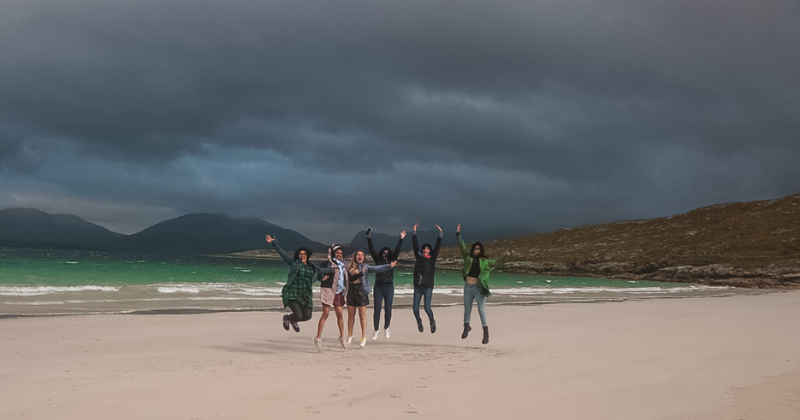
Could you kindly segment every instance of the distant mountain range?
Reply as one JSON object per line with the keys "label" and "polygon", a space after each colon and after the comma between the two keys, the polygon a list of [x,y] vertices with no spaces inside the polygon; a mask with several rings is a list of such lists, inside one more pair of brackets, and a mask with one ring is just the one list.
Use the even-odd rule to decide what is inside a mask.
{"label": "distant mountain range", "polygon": [[224,254],[263,248],[267,248],[264,236],[268,233],[279,238],[282,247],[289,250],[305,245],[315,251],[325,251],[327,247],[304,236],[298,232],[275,225],[259,219],[246,219],[214,214],[191,214],[161,222],[135,234],[127,235],[116,233],[72,215],[50,214],[34,209],[0,209],[0,246],[77,249],[168,254]]}
{"label": "distant mountain range", "polygon": [[[468,236],[467,241],[482,239],[491,258],[508,249],[514,250],[504,270],[532,274],[572,276],[597,276],[636,280],[643,279],[768,288],[800,288],[800,193],[773,200],[721,204],[700,208],[683,214],[653,219],[625,221],[578,227],[507,239],[492,240]],[[71,215],[55,215],[32,209],[0,209],[0,246],[101,250],[171,254],[234,254],[244,257],[261,257],[270,248],[263,239],[267,233],[278,237],[282,247],[288,251],[304,245],[316,252],[325,252],[328,245],[313,241],[297,232],[257,219],[244,219],[214,214],[192,214],[165,221],[132,235],[119,234]],[[445,232],[442,251],[437,265],[444,269],[459,269],[462,260],[451,229]],[[372,233],[376,249],[396,246],[399,234]],[[366,238],[362,230],[344,247],[347,254],[357,249],[367,249]],[[407,264],[413,262],[410,230],[404,241],[400,262]],[[434,243],[439,231],[435,230],[419,230],[420,243]]]}

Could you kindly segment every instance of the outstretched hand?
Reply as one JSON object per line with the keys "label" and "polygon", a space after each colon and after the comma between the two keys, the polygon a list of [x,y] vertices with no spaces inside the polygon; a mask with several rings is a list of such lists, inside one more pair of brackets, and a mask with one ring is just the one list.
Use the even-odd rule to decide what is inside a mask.
{"label": "outstretched hand", "polygon": [[419,222],[415,222],[414,226],[413,227],[413,231],[416,235],[418,224],[419,226]]}
{"label": "outstretched hand", "polygon": [[406,230],[401,230],[400,234],[400,238],[403,239],[404,239],[407,234]]}
{"label": "outstretched hand", "polygon": [[457,225],[456,232],[459,233],[461,232],[461,225],[460,223]]}
{"label": "outstretched hand", "polygon": [[397,264],[397,260],[393,261],[390,264],[393,269]]}
{"label": "outstretched hand", "polygon": [[443,231],[441,227],[437,224],[435,225],[436,227],[440,232],[441,233],[443,233]]}
{"label": "outstretched hand", "polygon": [[266,236],[266,242],[271,243],[277,239],[276,237],[273,237],[268,234]]}

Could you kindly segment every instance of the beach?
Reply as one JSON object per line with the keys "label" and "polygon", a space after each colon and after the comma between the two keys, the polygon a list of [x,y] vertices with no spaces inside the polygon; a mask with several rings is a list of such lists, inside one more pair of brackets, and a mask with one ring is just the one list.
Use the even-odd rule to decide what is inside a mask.
{"label": "beach", "polygon": [[488,305],[491,343],[482,346],[477,311],[473,310],[473,331],[465,341],[461,339],[463,306],[435,307],[438,331],[419,333],[409,308],[395,309],[390,339],[371,340],[371,326],[364,349],[354,343],[347,351],[338,346],[335,319],[332,314],[323,335],[323,352],[318,354],[312,343],[319,312],[297,332],[282,330],[280,311],[133,315],[83,315],[0,319],[0,419],[269,419],[412,418],[669,419],[800,419],[800,291],[718,297],[539,305]]}

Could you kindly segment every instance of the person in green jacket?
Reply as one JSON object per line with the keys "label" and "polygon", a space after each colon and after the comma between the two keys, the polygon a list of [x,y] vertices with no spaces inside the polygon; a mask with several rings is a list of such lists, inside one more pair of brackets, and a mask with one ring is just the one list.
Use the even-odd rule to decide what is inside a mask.
{"label": "person in green jacket", "polygon": [[303,247],[296,250],[293,258],[288,255],[278,244],[277,238],[266,234],[266,241],[271,244],[285,262],[291,267],[286,283],[282,289],[282,299],[284,306],[291,310],[293,314],[283,315],[283,327],[288,331],[290,326],[297,332],[301,331],[297,322],[308,321],[312,317],[313,299],[312,284],[319,280],[320,274],[333,272],[332,268],[321,268],[310,261],[311,251],[307,248]]}
{"label": "person in green jacket", "polygon": [[475,242],[468,249],[461,235],[461,224],[458,224],[456,230],[459,247],[464,261],[461,271],[462,276],[465,282],[464,289],[464,328],[461,338],[466,339],[471,330],[470,323],[473,301],[477,301],[478,310],[483,330],[482,344],[488,344],[489,340],[488,324],[485,311],[485,301],[491,294],[489,290],[489,282],[490,272],[503,264],[505,260],[511,254],[508,250],[504,257],[498,260],[487,259],[482,242]]}

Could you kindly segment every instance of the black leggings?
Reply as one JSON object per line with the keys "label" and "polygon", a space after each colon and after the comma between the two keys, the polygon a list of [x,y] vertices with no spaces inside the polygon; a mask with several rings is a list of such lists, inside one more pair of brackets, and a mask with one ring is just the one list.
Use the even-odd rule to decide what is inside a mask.
{"label": "black leggings", "polygon": [[312,307],[305,307],[301,305],[298,301],[294,300],[290,300],[286,306],[293,312],[289,315],[287,317],[290,321],[295,322],[301,322],[310,320],[312,317]]}

